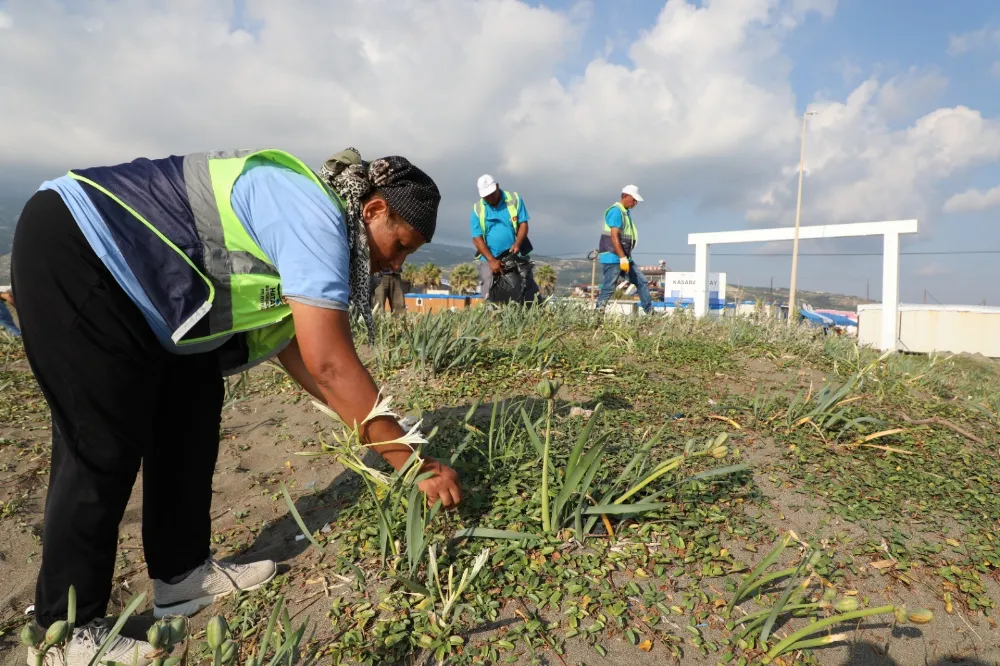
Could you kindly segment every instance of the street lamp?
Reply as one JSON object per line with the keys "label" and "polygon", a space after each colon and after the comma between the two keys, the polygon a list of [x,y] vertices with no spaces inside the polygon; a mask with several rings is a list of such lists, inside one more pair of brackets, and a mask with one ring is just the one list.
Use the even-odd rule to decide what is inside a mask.
{"label": "street lamp", "polygon": [[793,243],[792,266],[788,315],[788,326],[792,325],[793,321],[798,321],[795,316],[796,308],[796,290],[800,220],[801,214],[802,192],[806,138],[806,120],[808,116],[815,115],[816,111],[807,111],[803,114],[801,137],[801,148],[799,168],[798,193]]}

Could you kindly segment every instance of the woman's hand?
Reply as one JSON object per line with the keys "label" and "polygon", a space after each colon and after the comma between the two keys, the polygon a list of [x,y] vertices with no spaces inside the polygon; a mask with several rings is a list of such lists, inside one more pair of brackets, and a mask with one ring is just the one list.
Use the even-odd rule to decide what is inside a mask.
{"label": "woman's hand", "polygon": [[425,494],[429,503],[433,504],[436,500],[440,500],[444,508],[452,508],[461,502],[461,488],[457,473],[451,468],[437,461],[427,460],[422,467],[421,473],[431,472],[435,475],[417,484],[419,489]]}

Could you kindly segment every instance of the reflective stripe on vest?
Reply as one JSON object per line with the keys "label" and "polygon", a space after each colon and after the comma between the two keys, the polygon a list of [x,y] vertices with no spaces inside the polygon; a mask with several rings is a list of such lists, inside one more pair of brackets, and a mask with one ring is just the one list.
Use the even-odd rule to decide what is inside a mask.
{"label": "reflective stripe on vest", "polygon": [[[294,334],[289,307],[282,297],[280,275],[261,249],[254,243],[233,210],[230,202],[233,186],[250,158],[260,157],[308,177],[343,209],[343,204],[304,163],[289,154],[274,150],[201,153],[161,160],[138,160],[127,165],[70,171],[70,176],[93,189],[87,193],[93,199],[98,198],[103,217],[112,217],[118,245],[135,245],[151,238],[127,220],[134,219],[172,250],[155,257],[173,265],[163,265],[163,279],[158,281],[145,272],[144,291],[155,287],[157,308],[172,330],[172,339],[177,346],[206,342],[236,333],[257,332],[244,338],[249,348],[246,360],[258,362],[286,345]],[[127,249],[134,256],[141,246]],[[192,238],[201,247],[190,247]],[[188,335],[197,326],[197,335]],[[123,220],[121,210],[128,212]]]}
{"label": "reflective stripe on vest", "polygon": [[612,228],[607,223],[607,213],[616,207],[622,215],[622,225],[620,229],[620,240],[623,250],[627,256],[631,256],[631,252],[638,241],[638,232],[627,208],[621,202],[617,202],[606,209],[604,216],[604,225],[602,234],[599,245],[599,252],[608,252],[615,253],[616,251],[613,244],[611,232]]}

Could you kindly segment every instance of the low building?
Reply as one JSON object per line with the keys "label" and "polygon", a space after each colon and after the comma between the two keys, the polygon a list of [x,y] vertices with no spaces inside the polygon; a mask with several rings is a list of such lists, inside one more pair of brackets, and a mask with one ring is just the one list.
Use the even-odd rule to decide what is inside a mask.
{"label": "low building", "polygon": [[480,295],[462,295],[446,293],[409,293],[405,295],[406,308],[408,312],[419,313],[432,313],[444,311],[455,311],[477,306],[483,304],[484,300]]}

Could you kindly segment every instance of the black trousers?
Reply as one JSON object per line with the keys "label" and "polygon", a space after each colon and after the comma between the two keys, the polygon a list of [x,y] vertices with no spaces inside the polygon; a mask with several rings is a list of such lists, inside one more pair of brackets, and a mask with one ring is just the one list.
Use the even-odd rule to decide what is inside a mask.
{"label": "black trousers", "polygon": [[142,539],[149,577],[163,580],[183,573],[202,563],[210,554],[212,478],[218,452],[223,384],[215,353],[178,357],[161,347],[141,313],[92,250],[58,193],[42,190],[27,202],[15,230],[12,263],[13,284],[27,357],[52,414],[51,472],[44,514],[41,569],[35,594],[36,618],[41,627],[65,618],[68,588],[72,583],[78,595],[77,625],[104,616],[112,588],[119,528],[140,464],[143,471]]}
{"label": "black trousers", "polygon": [[398,314],[404,312],[406,308],[405,303],[405,296],[401,275],[393,273],[394,274],[382,275],[373,293],[373,309],[377,309],[384,310],[385,304],[388,299],[392,314]]}

